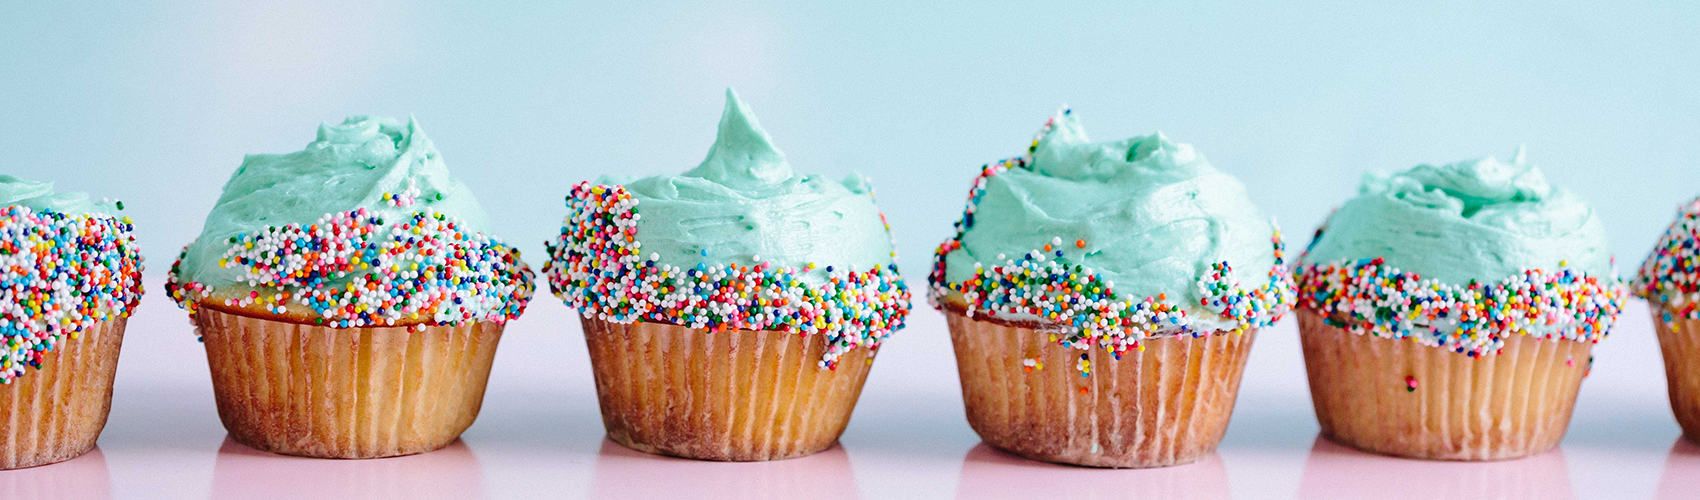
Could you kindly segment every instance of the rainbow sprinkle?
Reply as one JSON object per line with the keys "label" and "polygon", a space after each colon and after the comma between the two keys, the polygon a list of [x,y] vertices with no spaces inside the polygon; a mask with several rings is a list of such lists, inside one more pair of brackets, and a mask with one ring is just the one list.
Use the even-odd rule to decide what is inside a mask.
{"label": "rainbow sprinkle", "polygon": [[142,259],[134,239],[131,219],[100,215],[68,215],[49,210],[38,212],[22,206],[10,206],[0,210],[0,335],[4,348],[0,350],[0,383],[8,384],[24,374],[26,367],[41,368],[43,355],[54,350],[65,338],[78,339],[81,332],[105,320],[126,317],[133,311],[143,292],[141,283]]}
{"label": "rainbow sprinkle", "polygon": [[[219,267],[240,269],[251,291],[221,294],[199,282],[180,282],[181,257],[173,267],[166,288],[169,295],[193,315],[198,302],[212,298],[232,307],[247,307],[258,304],[281,316],[296,308],[312,311],[313,323],[336,328],[354,328],[405,324],[454,325],[485,321],[501,324],[520,316],[534,289],[532,272],[521,259],[518,251],[480,233],[465,233],[454,219],[428,208],[399,221],[388,221],[362,208],[350,212],[327,214],[311,225],[292,224],[265,228],[255,234],[243,234],[230,238]],[[413,204],[415,192],[384,196],[399,207]]]}
{"label": "rainbow sprinkle", "polygon": [[1398,340],[1404,339],[1477,357],[1500,351],[1506,336],[1514,334],[1597,343],[1606,336],[1625,302],[1627,289],[1614,277],[1603,279],[1567,269],[1550,272],[1532,268],[1488,286],[1473,281],[1465,286],[1449,285],[1386,265],[1382,258],[1300,266],[1298,273],[1298,306],[1320,314],[1325,323],[1357,333]]}
{"label": "rainbow sprinkle", "polygon": [[860,346],[875,350],[883,339],[902,327],[910,308],[910,293],[893,264],[860,271],[826,266],[824,281],[811,285],[804,275],[817,269],[812,263],[800,268],[778,267],[764,260],[749,266],[733,264],[684,268],[658,262],[659,254],[643,255],[638,237],[638,201],[621,186],[592,185],[583,181],[573,187],[565,201],[568,210],[559,239],[548,247],[550,262],[543,267],[554,293],[586,316],[621,323],[647,321],[680,325],[711,332],[734,330],[766,330],[825,335],[828,346],[820,365],[835,370],[839,356]]}
{"label": "rainbow sprinkle", "polygon": [[[1121,298],[1110,283],[1092,269],[1070,261],[1062,248],[1071,245],[1080,250],[1088,246],[1084,239],[1066,242],[1059,237],[1013,260],[1002,254],[990,267],[977,261],[973,278],[951,283],[946,278],[946,255],[962,247],[962,237],[974,226],[976,211],[991,178],[1011,169],[1029,169],[1039,141],[1056,125],[1054,117],[1038,132],[1025,155],[983,166],[970,191],[962,219],[955,223],[956,234],[936,248],[930,280],[929,301],[936,308],[944,308],[946,298],[958,293],[965,302],[969,317],[983,311],[988,317],[1036,317],[1052,325],[1054,343],[1083,350],[1099,345],[1118,360],[1127,349],[1143,350],[1142,339],[1179,335],[1203,337],[1216,331],[1197,327],[1182,304],[1170,301],[1166,293],[1140,299]],[[1286,313],[1294,299],[1291,277],[1284,262],[1284,248],[1278,230],[1271,242],[1276,264],[1268,271],[1269,284],[1251,290],[1240,286],[1228,262],[1215,263],[1211,273],[1196,282],[1202,297],[1197,306],[1235,324],[1234,333],[1272,325]],[[1089,364],[1077,366],[1084,377],[1090,374]]]}
{"label": "rainbow sprinkle", "polygon": [[1696,309],[1700,301],[1700,198],[1679,208],[1677,219],[1670,226],[1641,266],[1630,286],[1636,295],[1663,307],[1662,322],[1671,323],[1676,319],[1700,319],[1700,310]]}

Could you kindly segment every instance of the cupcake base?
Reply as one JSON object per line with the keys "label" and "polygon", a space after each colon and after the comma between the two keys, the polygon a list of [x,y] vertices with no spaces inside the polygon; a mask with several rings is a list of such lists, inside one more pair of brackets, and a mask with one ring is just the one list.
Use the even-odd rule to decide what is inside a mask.
{"label": "cupcake base", "polygon": [[107,420],[116,369],[127,318],[119,318],[102,322],[80,333],[77,339],[66,339],[52,352],[45,355],[40,370],[32,369],[9,384],[0,386],[0,470],[23,468],[56,463],[80,456],[93,448]]}
{"label": "cupcake base", "polygon": [[605,428],[610,440],[637,451],[697,459],[727,461],[758,461],[791,458],[817,453],[832,446],[845,429],[874,359],[867,348],[854,349],[840,357],[835,371],[818,366],[826,348],[826,337],[771,331],[732,330],[712,333],[675,325],[643,322],[624,324],[582,317]]}
{"label": "cupcake base", "polygon": [[193,319],[206,347],[220,420],[235,441],[257,449],[281,454],[328,458],[377,458],[421,453],[447,446],[472,424],[480,410],[488,376],[503,326],[491,323],[476,323],[459,326],[425,326],[340,329],[255,318],[222,312],[202,304]]}
{"label": "cupcake base", "polygon": [[[970,318],[955,308],[944,310],[950,326],[969,424],[987,444],[1030,459],[1095,467],[1140,468],[1169,466],[1193,462],[1213,452],[1226,431],[1247,357],[1257,332],[1240,334],[1222,333],[1201,338],[1171,337],[1144,340],[1145,351],[1129,351],[1119,360],[1101,349],[1079,350],[1056,345],[1048,331],[997,321]],[[1078,368],[1082,355],[1090,362],[1090,376],[1083,377]],[[1023,362],[1031,360],[1034,364],[1031,370]]]}
{"label": "cupcake base", "polygon": [[1580,384],[1588,369],[1592,343],[1511,335],[1500,352],[1477,358],[1413,342],[1356,334],[1324,323],[1322,318],[1310,310],[1299,310],[1300,333],[1314,407],[1324,436],[1343,445],[1374,453],[1415,458],[1454,460],[1497,460],[1524,457],[1554,449],[1566,432]]}
{"label": "cupcake base", "polygon": [[1700,321],[1676,317],[1670,322],[1665,322],[1662,316],[1668,312],[1662,305],[1652,304],[1651,312],[1661,348],[1667,377],[1667,386],[1671,407],[1685,438],[1700,444]]}

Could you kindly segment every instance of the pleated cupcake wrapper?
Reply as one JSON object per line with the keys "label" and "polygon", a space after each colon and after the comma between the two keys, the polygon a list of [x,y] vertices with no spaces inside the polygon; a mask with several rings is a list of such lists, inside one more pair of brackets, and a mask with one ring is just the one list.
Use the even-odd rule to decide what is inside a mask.
{"label": "pleated cupcake wrapper", "polygon": [[0,385],[0,469],[15,469],[61,462],[81,455],[92,449],[106,422],[110,406],[113,382],[127,318],[118,318],[102,322],[81,332],[76,340],[67,338],[52,351],[44,355],[41,369],[30,369],[9,384]]}
{"label": "pleated cupcake wrapper", "polygon": [[477,417],[503,325],[478,323],[459,326],[415,326],[412,332],[403,327],[341,329],[253,318],[201,307],[194,318],[206,348],[220,418],[233,439],[254,448],[275,453],[328,458],[372,458],[414,454],[438,449],[454,441]]}
{"label": "pleated cupcake wrapper", "polygon": [[1581,382],[1587,372],[1592,343],[1509,335],[1501,352],[1478,358],[1414,342],[1357,334],[1326,324],[1313,311],[1299,310],[1301,339],[1315,410],[1324,435],[1334,441],[1363,451],[1416,458],[1458,460],[1497,460],[1529,456],[1553,449],[1565,434]]}
{"label": "pleated cupcake wrapper", "polygon": [[1670,404],[1685,437],[1691,441],[1700,442],[1700,320],[1684,319],[1676,316],[1671,322],[1664,321],[1663,316],[1667,311],[1663,306],[1655,303],[1650,307],[1664,360]]}
{"label": "pleated cupcake wrapper", "polygon": [[[1046,331],[968,318],[960,312],[947,310],[969,424],[988,445],[1036,460],[1100,467],[1160,467],[1194,462],[1214,451],[1223,437],[1233,409],[1239,384],[1256,332],[1218,334],[1200,338],[1172,337],[1145,340],[1145,351],[1128,350],[1119,361],[1102,349],[1075,349],[1055,344]],[[1083,353],[1090,362],[1090,376],[1083,377],[1077,366]],[[1034,369],[1028,370],[1023,361],[1035,360]]]}
{"label": "pleated cupcake wrapper", "polygon": [[873,361],[867,348],[856,348],[840,357],[836,370],[819,367],[826,345],[825,336],[768,331],[732,330],[712,333],[674,325],[643,322],[624,324],[585,318],[581,320],[589,349],[604,424],[610,439],[633,450],[698,459],[730,461],[761,461],[806,456],[829,448],[844,431]]}

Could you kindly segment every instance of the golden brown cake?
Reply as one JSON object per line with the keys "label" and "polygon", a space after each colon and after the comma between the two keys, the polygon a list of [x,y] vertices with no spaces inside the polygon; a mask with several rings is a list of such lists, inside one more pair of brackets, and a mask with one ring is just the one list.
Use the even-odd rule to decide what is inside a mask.
{"label": "golden brown cake", "polygon": [[827,351],[825,335],[804,336],[775,331],[727,330],[706,334],[700,330],[659,323],[641,322],[626,324],[586,318],[583,323],[608,438],[624,446],[643,452],[720,461],[762,461],[810,455],[830,448],[845,429],[872,364],[871,349],[854,349],[838,359],[835,369],[823,369],[818,362]]}
{"label": "golden brown cake", "polygon": [[233,439],[256,449],[291,455],[334,458],[373,458],[421,453],[448,445],[473,423],[481,408],[485,388],[503,326],[492,322],[475,322],[458,325],[333,328],[225,312],[217,305],[201,304],[193,319],[207,352],[219,417]]}
{"label": "golden brown cake", "polygon": [[1492,460],[1540,454],[1557,446],[1566,431],[1581,382],[1590,368],[1592,343],[1513,336],[1494,354],[1478,359],[1413,342],[1388,339],[1331,326],[1309,310],[1299,310],[1301,338],[1315,410],[1325,436],[1353,448],[1382,454],[1453,460]]}
{"label": "golden brown cake", "polygon": [[[1191,463],[1213,452],[1225,433],[1256,331],[1199,336],[1148,338],[1141,349],[1120,359],[1098,351],[1055,348],[1048,332],[1033,324],[967,317],[958,309],[947,311],[969,423],[987,444],[1038,460],[1101,467],[1153,467]],[[1091,377],[1082,377],[1070,367],[1083,364],[1091,367]],[[1020,372],[1008,369],[1020,365]]]}

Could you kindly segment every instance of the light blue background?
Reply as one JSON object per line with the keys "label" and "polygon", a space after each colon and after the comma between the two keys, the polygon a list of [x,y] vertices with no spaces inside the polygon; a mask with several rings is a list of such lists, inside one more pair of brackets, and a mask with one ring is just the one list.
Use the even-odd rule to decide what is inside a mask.
{"label": "light blue background", "polygon": [[1579,191],[1594,203],[1610,230],[1620,269],[1630,273],[1671,218],[1674,207],[1700,193],[1700,8],[1689,5],[1549,5],[1533,2],[1491,7],[1439,2],[1347,2],[1293,7],[1208,2],[1184,7],[1023,3],[914,6],[907,2],[861,2],[856,5],[595,3],[496,5],[330,2],[11,3],[0,18],[0,170],[127,201],[155,275],[191,240],[242,154],[296,151],[313,139],[316,124],[354,114],[414,115],[493,216],[500,236],[521,245],[534,266],[559,226],[567,186],[606,173],[650,174],[685,170],[700,161],[712,140],[724,86],[736,86],[798,168],[838,176],[855,169],[873,177],[900,245],[905,275],[922,280],[932,248],[948,235],[978,165],[1021,152],[1039,126],[1062,103],[1072,104],[1096,138],[1107,139],[1162,130],[1240,178],[1301,246],[1330,209],[1353,193],[1361,172],[1488,155],[1507,156],[1521,143],[1554,182]]}

